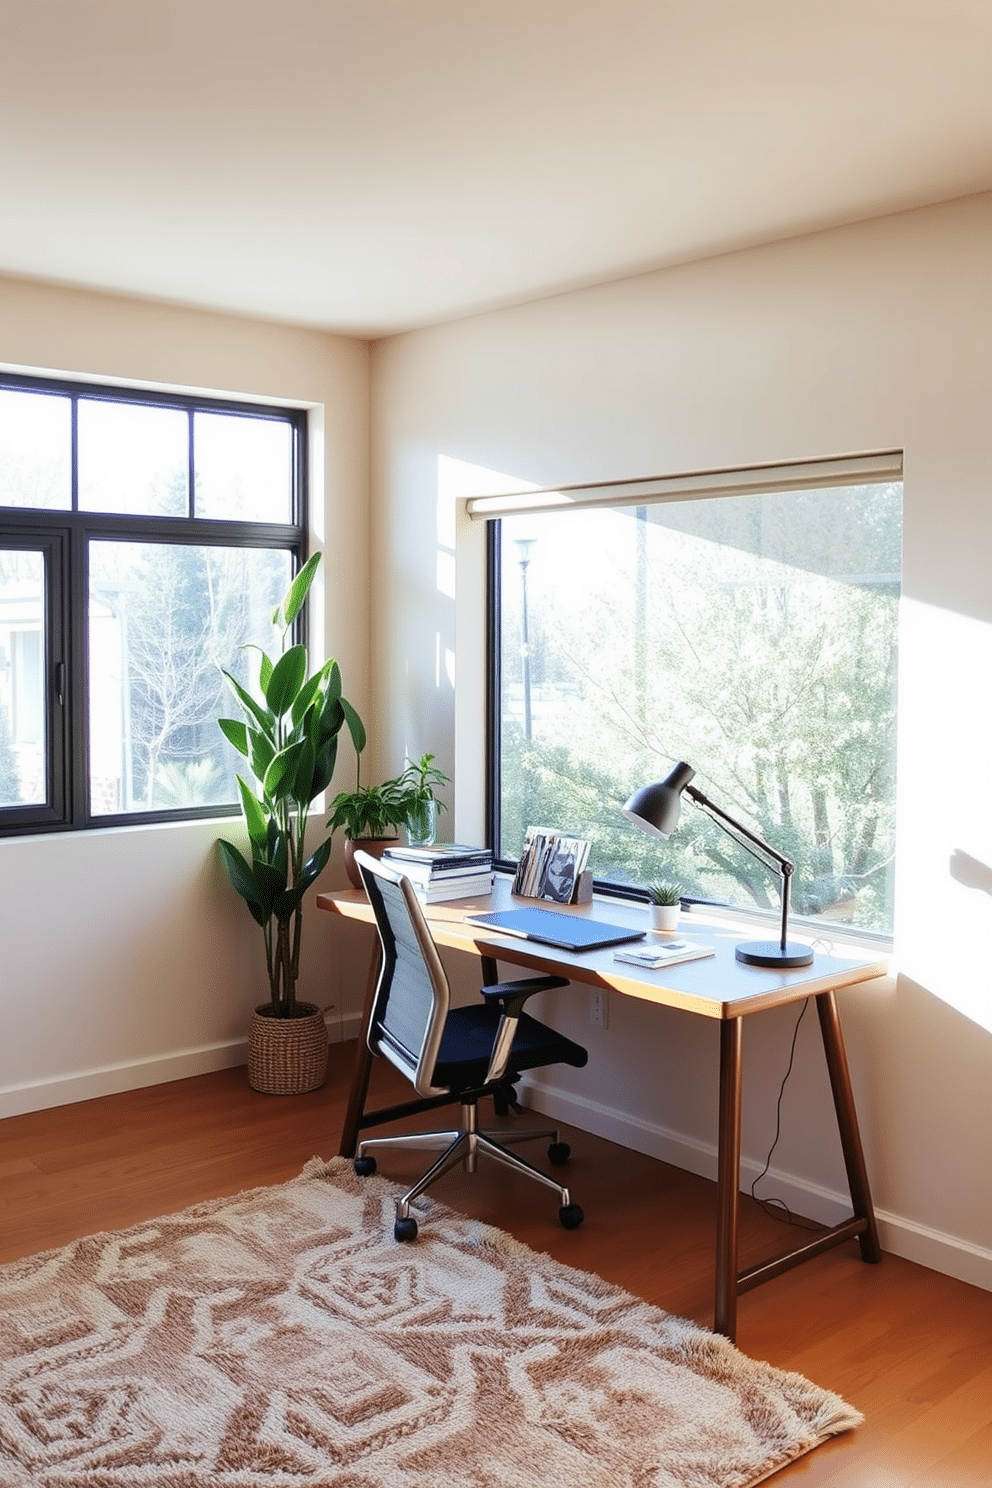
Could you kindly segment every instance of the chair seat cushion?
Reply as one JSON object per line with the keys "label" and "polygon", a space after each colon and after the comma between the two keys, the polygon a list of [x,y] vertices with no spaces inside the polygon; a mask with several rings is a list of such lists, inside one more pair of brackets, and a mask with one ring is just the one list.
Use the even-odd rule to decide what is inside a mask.
{"label": "chair seat cushion", "polygon": [[[501,1014],[499,1008],[482,1003],[450,1009],[445,1025],[433,1079],[435,1085],[456,1091],[481,1086],[485,1080]],[[588,1055],[585,1049],[523,1012],[520,1017],[506,1072],[512,1074],[556,1063],[565,1063],[578,1068],[587,1064]]]}

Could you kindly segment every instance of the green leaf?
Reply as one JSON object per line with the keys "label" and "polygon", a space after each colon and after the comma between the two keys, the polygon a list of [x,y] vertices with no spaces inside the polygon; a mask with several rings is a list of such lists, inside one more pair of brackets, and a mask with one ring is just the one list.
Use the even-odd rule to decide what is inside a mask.
{"label": "green leaf", "polygon": [[263,730],[271,735],[273,732],[274,722],[266,709],[253,698],[230,673],[222,669],[223,674],[247,713],[254,718]]}
{"label": "green leaf", "polygon": [[248,757],[248,731],[244,722],[230,719],[218,719],[218,725],[225,736],[232,745],[241,755]]}
{"label": "green leaf", "polygon": [[217,839],[232,886],[246,902],[253,917],[260,925],[264,925],[269,917],[258,888],[253,870],[235,845],[223,839]]}
{"label": "green leaf", "polygon": [[269,822],[269,835],[266,850],[265,860],[281,875],[281,882],[284,886],[288,879],[289,867],[288,842],[285,834],[280,831],[274,821]]}
{"label": "green leaf", "polygon": [[311,784],[311,800],[316,796],[326,790],[330,783],[335,769],[338,743],[336,734],[320,747],[317,753]]}
{"label": "green leaf", "polygon": [[278,921],[286,922],[291,919],[302,897],[302,893],[297,888],[287,888],[284,892],[277,896],[273,905],[273,913]]}
{"label": "green leaf", "polygon": [[306,676],[307,662],[306,648],[301,644],[290,648],[277,662],[264,689],[267,704],[275,717],[280,718],[288,711],[299,694]]}
{"label": "green leaf", "polygon": [[286,890],[286,874],[284,870],[262,859],[257,859],[253,866],[260,899],[270,915],[274,912],[274,908],[278,897]]}
{"label": "green leaf", "polygon": [[242,777],[238,774],[237,781],[241,796],[241,802],[250,840],[253,845],[266,843],[269,824],[268,816],[263,805],[254,794]]}
{"label": "green leaf", "polygon": [[262,781],[276,752],[276,746],[270,738],[255,730],[249,730],[250,749],[249,758],[253,774],[258,781]]}
{"label": "green leaf", "polygon": [[291,717],[294,728],[298,727],[305,715],[308,708],[315,702],[326,679],[329,667],[328,663],[323,668],[304,684],[293,703]]}
{"label": "green leaf", "polygon": [[302,808],[307,808],[317,792],[314,788],[314,777],[317,758],[316,746],[311,732],[300,741],[300,748],[290,792],[295,800]]}
{"label": "green leaf", "polygon": [[326,866],[330,856],[331,844],[329,840],[319,846],[301,867],[295,883],[285,887],[283,891],[276,895],[273,904],[273,912],[278,919],[288,918],[295,912],[306,892]]}
{"label": "green leaf", "polygon": [[303,864],[297,879],[297,886],[302,894],[316,879],[323,871],[329,860],[331,849],[331,841],[327,838]]}
{"label": "green leaf", "polygon": [[259,684],[263,694],[266,692],[273,670],[273,664],[270,657],[264,651],[260,653],[259,676]]}
{"label": "green leaf", "polygon": [[293,794],[292,788],[295,778],[297,764],[302,750],[305,746],[305,741],[298,741],[275,755],[265,774],[263,787],[266,798],[272,801],[277,801]]}
{"label": "green leaf", "polygon": [[338,734],[344,722],[345,716],[340,698],[326,697],[317,727],[318,741],[320,745]]}
{"label": "green leaf", "polygon": [[282,605],[282,609],[286,626],[292,625],[305,602],[321,559],[321,554],[317,553],[312,555],[294,579]]}
{"label": "green leaf", "polygon": [[360,754],[365,748],[367,740],[365,728],[360,717],[350,703],[342,697],[340,701],[356,753]]}

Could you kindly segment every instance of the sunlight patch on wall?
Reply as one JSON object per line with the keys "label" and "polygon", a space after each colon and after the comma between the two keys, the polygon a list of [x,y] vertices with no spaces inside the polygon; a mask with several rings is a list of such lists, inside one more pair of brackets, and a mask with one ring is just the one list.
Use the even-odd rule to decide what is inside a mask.
{"label": "sunlight patch on wall", "polygon": [[508,490],[532,491],[533,484],[519,481],[498,472],[441,454],[438,458],[436,517],[437,550],[436,577],[438,592],[448,598],[455,599],[457,521],[458,503],[476,495]]}
{"label": "sunlight patch on wall", "polygon": [[442,634],[438,631],[435,635],[435,686],[439,691],[443,677],[453,692],[455,685],[455,652],[444,645]]}
{"label": "sunlight patch on wall", "polygon": [[456,571],[455,556],[453,551],[449,552],[439,547],[436,562],[436,581],[438,592],[448,598],[454,599],[456,592]]}
{"label": "sunlight patch on wall", "polygon": [[992,1031],[992,978],[988,950],[992,943],[992,724],[992,626],[986,621],[904,599],[902,615],[900,697],[899,873],[897,882],[896,943],[900,971],[985,1029]]}
{"label": "sunlight patch on wall", "polygon": [[[515,492],[532,492],[539,489],[535,484],[483,467],[443,455],[438,457],[438,536],[453,546],[455,533],[453,507],[455,501],[475,497]],[[442,510],[445,514],[445,525],[442,525]]]}

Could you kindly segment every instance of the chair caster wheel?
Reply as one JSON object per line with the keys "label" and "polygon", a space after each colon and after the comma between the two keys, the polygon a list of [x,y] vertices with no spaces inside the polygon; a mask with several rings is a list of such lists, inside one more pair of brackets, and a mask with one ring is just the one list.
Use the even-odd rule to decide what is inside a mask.
{"label": "chair caster wheel", "polygon": [[559,1211],[559,1219],[562,1227],[568,1230],[573,1230],[579,1227],[584,1219],[584,1212],[579,1205],[572,1203],[561,1207]]}
{"label": "chair caster wheel", "polygon": [[559,1141],[551,1144],[548,1149],[548,1158],[552,1165],[559,1166],[566,1164],[570,1157],[571,1151],[569,1143]]}
{"label": "chair caster wheel", "polygon": [[354,1170],[357,1175],[361,1177],[366,1177],[371,1176],[376,1173],[377,1167],[375,1158],[371,1156],[361,1156],[355,1158],[353,1164]]}
{"label": "chair caster wheel", "polygon": [[405,1218],[397,1218],[394,1224],[394,1239],[399,1242],[411,1242],[417,1238],[418,1228],[416,1220],[410,1216]]}

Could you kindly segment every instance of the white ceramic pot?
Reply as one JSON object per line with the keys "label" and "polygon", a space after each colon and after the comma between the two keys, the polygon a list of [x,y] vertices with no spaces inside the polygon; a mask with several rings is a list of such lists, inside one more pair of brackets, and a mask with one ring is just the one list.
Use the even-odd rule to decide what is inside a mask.
{"label": "white ceramic pot", "polygon": [[674,931],[678,927],[680,912],[680,905],[659,905],[651,904],[652,927],[657,930],[668,931]]}

